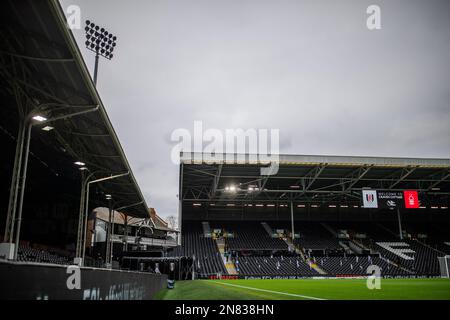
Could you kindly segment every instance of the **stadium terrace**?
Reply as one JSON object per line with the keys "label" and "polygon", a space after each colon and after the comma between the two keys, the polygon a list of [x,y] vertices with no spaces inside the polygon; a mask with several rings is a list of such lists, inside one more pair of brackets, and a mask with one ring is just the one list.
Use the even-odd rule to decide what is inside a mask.
{"label": "stadium terrace", "polygon": [[[215,278],[219,275],[244,277],[344,277],[367,276],[367,268],[372,265],[378,266],[383,277],[439,277],[446,263],[439,263],[439,257],[444,257],[450,250],[445,240],[448,229],[449,173],[450,159],[435,159],[294,155],[279,155],[279,172],[272,176],[260,176],[260,167],[267,164],[257,164],[246,155],[235,155],[220,163],[205,161],[209,155],[194,153],[182,153],[180,168],[180,213],[182,241],[180,247],[175,249],[176,254],[195,255],[194,270],[198,278]],[[365,208],[363,193],[379,190],[379,208]],[[419,198],[415,209],[404,207],[403,195],[404,190],[414,190]],[[395,194],[397,203],[395,207],[386,207],[382,200],[386,195]]]}

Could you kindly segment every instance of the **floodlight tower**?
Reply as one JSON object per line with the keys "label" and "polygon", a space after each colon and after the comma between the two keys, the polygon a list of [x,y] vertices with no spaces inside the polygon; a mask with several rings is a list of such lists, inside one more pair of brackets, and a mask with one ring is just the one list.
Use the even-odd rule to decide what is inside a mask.
{"label": "floodlight tower", "polygon": [[95,53],[94,83],[96,87],[97,84],[98,63],[100,55],[104,57],[110,61],[113,57],[113,53],[116,43],[117,37],[107,31],[103,28],[88,20],[86,20],[86,25],[85,29],[86,35],[86,40],[85,44],[87,49]]}

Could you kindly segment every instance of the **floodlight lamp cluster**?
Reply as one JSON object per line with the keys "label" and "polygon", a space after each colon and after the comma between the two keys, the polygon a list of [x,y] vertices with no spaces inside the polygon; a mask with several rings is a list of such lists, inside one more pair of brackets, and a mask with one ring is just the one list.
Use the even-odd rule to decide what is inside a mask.
{"label": "floodlight lamp cluster", "polygon": [[237,192],[237,187],[234,185],[229,185],[225,187],[225,190],[226,192],[235,193]]}
{"label": "floodlight lamp cluster", "polygon": [[116,45],[117,37],[107,31],[103,28],[88,20],[86,20],[86,25],[85,29],[86,33],[86,43],[85,41],[86,48],[110,60],[113,58],[113,52]]}

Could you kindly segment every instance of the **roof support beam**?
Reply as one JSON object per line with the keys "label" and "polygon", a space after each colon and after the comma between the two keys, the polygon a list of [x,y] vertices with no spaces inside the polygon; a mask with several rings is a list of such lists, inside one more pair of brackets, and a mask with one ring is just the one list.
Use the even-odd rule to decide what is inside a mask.
{"label": "roof support beam", "polygon": [[450,177],[450,172],[448,171],[447,170],[447,174],[446,174],[439,180],[433,183],[428,187],[427,191],[431,191],[430,190],[446,180],[446,179]]}
{"label": "roof support beam", "polygon": [[353,186],[359,181],[369,172],[372,167],[372,165],[368,166],[365,166],[358,169],[357,172],[358,176],[354,179],[353,179],[349,185],[344,191],[347,192],[352,189]]}
{"label": "roof support beam", "polygon": [[301,179],[301,181],[303,188],[302,190],[298,190],[302,192],[300,193],[299,197],[303,196],[306,192],[308,192],[314,183],[319,177],[322,172],[326,168],[327,164],[320,164],[311,170],[308,174],[309,177],[305,179]]}
{"label": "roof support beam", "polygon": [[311,189],[310,188],[313,184],[318,178],[324,169],[325,169],[326,165],[327,164],[322,164],[318,166],[313,170],[314,172],[314,174],[312,178],[311,177],[304,191],[307,190]]}
{"label": "roof support beam", "polygon": [[412,167],[414,168],[410,168],[402,169],[402,174],[399,179],[398,179],[390,185],[388,189],[392,189],[393,188],[398,184],[406,179],[409,175],[415,171],[418,167]]}
{"label": "roof support beam", "polygon": [[220,163],[217,169],[217,172],[214,178],[211,189],[209,197],[211,199],[215,196],[218,186],[218,185],[220,181],[221,174],[223,165],[221,164]]}

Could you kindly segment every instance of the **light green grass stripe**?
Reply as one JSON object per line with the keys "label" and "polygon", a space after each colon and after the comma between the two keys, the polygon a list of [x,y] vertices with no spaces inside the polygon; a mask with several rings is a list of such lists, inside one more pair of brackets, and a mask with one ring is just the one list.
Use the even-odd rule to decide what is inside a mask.
{"label": "light green grass stripe", "polygon": [[246,289],[251,290],[264,292],[278,294],[282,295],[298,297],[313,300],[326,300],[326,299],[296,294],[282,292],[269,290],[251,287],[233,284],[221,282],[212,282],[214,283],[224,285]]}

